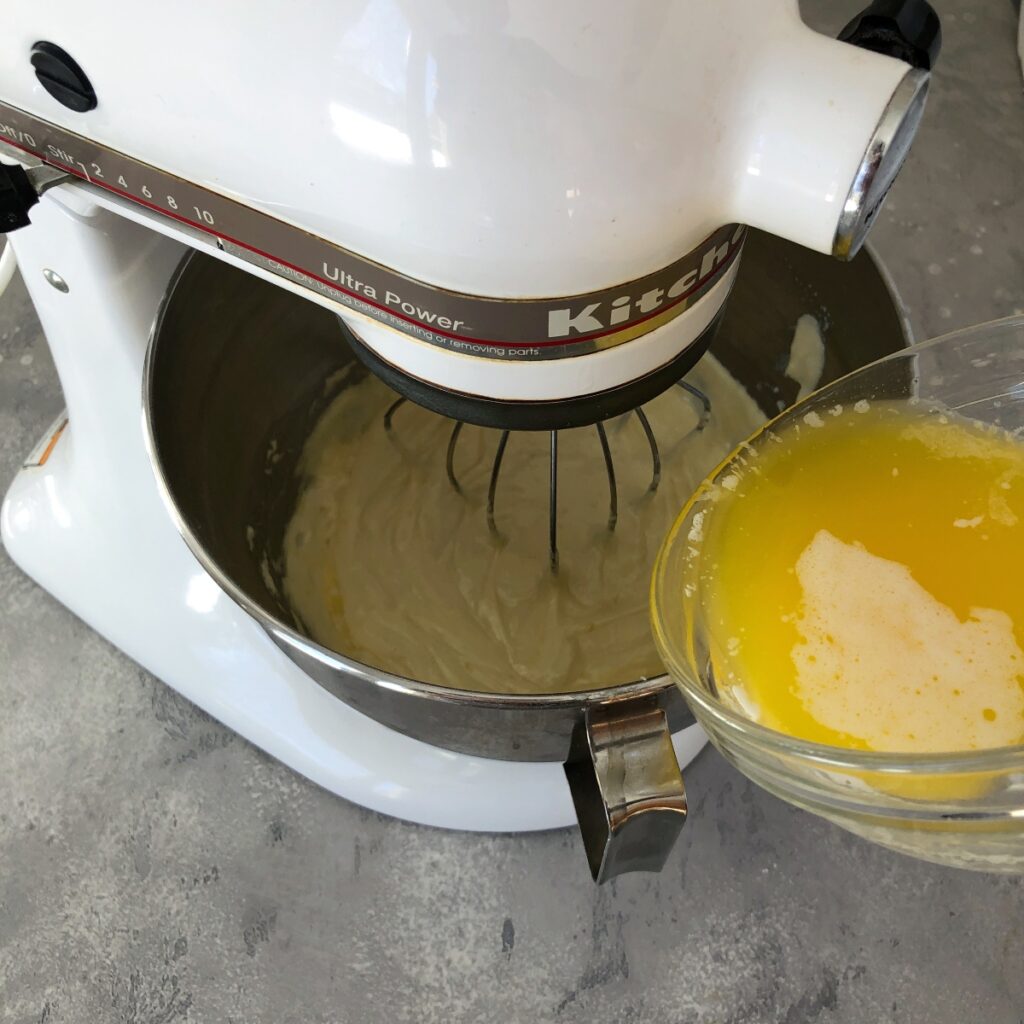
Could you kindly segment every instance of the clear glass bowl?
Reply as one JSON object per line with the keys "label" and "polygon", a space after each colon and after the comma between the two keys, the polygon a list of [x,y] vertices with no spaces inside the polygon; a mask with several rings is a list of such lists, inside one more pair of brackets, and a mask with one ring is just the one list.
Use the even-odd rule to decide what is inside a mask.
{"label": "clear glass bowl", "polygon": [[[710,477],[682,512],[661,549],[652,584],[652,617],[656,643],[669,672],[717,749],[745,775],[779,797],[877,843],[929,861],[978,870],[1024,873],[1024,746],[928,755],[863,752],[800,740],[751,721],[730,698],[717,692],[708,654],[710,634],[701,615],[698,585],[701,545],[690,537],[694,516],[703,511],[712,516],[714,487],[730,470],[740,448]],[[1013,317],[954,333],[905,349],[848,375],[792,407],[747,443],[756,447],[774,430],[809,412],[863,400],[919,397],[1011,431],[1024,430],[1024,317]],[[766,544],[771,540],[771,524],[765,524]]]}

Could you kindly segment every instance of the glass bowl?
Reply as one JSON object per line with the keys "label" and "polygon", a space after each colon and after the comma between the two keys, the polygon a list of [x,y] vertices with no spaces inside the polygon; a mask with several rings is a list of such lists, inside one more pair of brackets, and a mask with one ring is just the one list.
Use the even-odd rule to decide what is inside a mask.
{"label": "glass bowl", "polygon": [[[1024,430],[1024,317],[1013,317],[960,331],[903,350],[854,372],[799,402],[735,451],[699,489],[676,521],[659,554],[652,583],[652,616],[655,639],[667,669],[717,749],[746,776],[775,795],[881,845],[930,861],[979,870],[1024,874],[1024,746],[932,754],[873,753],[810,742],[769,729],[747,717],[728,693],[718,693],[709,655],[712,638],[702,615],[698,579],[703,531],[694,528],[695,515],[713,515],[716,490],[745,448],[762,444],[772,431],[812,412],[862,400],[920,398],[1012,432]],[[765,524],[765,543],[771,543],[771,525]]]}

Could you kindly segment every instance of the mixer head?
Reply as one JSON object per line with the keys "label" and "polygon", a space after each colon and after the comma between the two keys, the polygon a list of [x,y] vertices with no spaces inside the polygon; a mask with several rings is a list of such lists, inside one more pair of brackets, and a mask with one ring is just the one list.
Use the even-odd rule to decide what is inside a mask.
{"label": "mixer head", "polygon": [[[0,41],[0,153],[19,162],[0,166],[0,224],[23,225],[40,193],[19,165],[43,162],[100,189],[117,210],[134,203],[133,217],[272,276],[332,309],[354,335],[357,356],[399,394],[456,420],[510,430],[552,430],[595,424],[639,407],[680,380],[706,350],[736,275],[747,224],[846,260],[855,254],[906,153],[922,112],[939,40],[938,20],[924,0],[876,0],[835,41],[808,30],[791,0],[668,5],[652,34],[632,5],[572,0],[555,18],[545,5],[528,6],[511,21],[503,0],[453,5],[445,0],[421,0],[415,18],[384,19],[378,32],[361,31],[362,8],[310,0],[298,18],[282,8],[225,53],[224,32],[252,22],[243,0],[182,5],[166,32],[159,75],[138,55],[150,53],[145,18],[122,19],[97,36],[92,12],[70,0],[51,0],[41,20],[35,5],[17,0]],[[183,53],[237,88],[212,96],[202,80],[173,65]],[[271,124],[288,127],[288,143],[248,156]],[[409,67],[386,88],[368,87],[370,68]],[[171,127],[196,119],[204,128],[183,137]],[[274,77],[265,75],[266,40],[273,40]],[[302,82],[302,102],[282,84]]]}
{"label": "mixer head", "polygon": [[[472,236],[499,220],[506,235],[490,255],[462,273],[465,294],[435,286],[423,292],[426,304],[398,302],[400,285],[387,292],[406,315],[430,318],[430,324],[390,324],[419,342],[405,345],[371,325],[352,324],[357,356],[400,395],[457,421],[510,430],[553,430],[590,425],[636,409],[679,381],[707,351],[734,281],[747,225],[760,227],[846,261],[855,255],[905,157],[920,118],[940,40],[939,21],[925,0],[877,0],[844,29],[841,44],[798,29],[791,37],[781,27],[796,11],[774,3],[737,6],[735,21],[722,9],[707,34],[744,22],[750,40],[773,39],[770,59],[756,42],[754,63],[766,73],[756,106],[743,102],[718,119],[704,117],[675,135],[672,154],[657,154],[647,167],[620,157],[648,146],[641,127],[648,96],[636,97],[629,109],[629,129],[613,146],[601,147],[603,124],[582,135],[576,118],[533,157],[526,152],[540,137],[522,141],[501,166],[463,182],[460,198],[478,195],[477,181],[486,181],[485,204],[473,211]],[[707,77],[696,70],[711,52],[696,46],[691,60],[673,61],[704,83]],[[494,158],[502,144],[489,131],[483,152]],[[709,8],[696,8],[687,17],[711,17]],[[476,276],[486,280],[486,290],[469,287]],[[805,88],[814,80],[830,84],[822,90]],[[691,24],[686,35],[692,45],[699,37]],[[562,177],[546,177],[562,161]],[[716,123],[719,138],[704,138]],[[538,124],[535,111],[523,123]],[[589,185],[594,171],[602,186]],[[721,173],[706,173],[720,161]],[[732,132],[738,144],[721,139]]]}

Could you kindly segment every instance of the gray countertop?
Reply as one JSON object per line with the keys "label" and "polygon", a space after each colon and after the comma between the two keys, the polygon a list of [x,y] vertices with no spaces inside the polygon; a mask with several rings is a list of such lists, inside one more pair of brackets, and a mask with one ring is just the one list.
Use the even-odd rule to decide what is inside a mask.
{"label": "gray countertop", "polygon": [[[692,817],[662,875],[625,877],[599,890],[590,883],[578,837],[570,830],[518,837],[452,834],[391,820],[336,799],[263,755],[140,670],[21,574],[0,551],[0,1020],[22,1022],[445,1022],[879,1022],[1019,1024],[1024,1018],[1024,887],[1017,878],[964,873],[915,862],[863,842],[766,795],[708,751],[687,772]],[[946,43],[920,138],[874,232],[874,244],[893,275],[919,337],[1024,310],[1024,99],[1015,51],[1015,9],[1010,0],[939,0]],[[62,403],[46,346],[20,280],[0,302],[0,485],[4,486]],[[854,1],[806,4],[814,26],[835,31],[858,5]]]}

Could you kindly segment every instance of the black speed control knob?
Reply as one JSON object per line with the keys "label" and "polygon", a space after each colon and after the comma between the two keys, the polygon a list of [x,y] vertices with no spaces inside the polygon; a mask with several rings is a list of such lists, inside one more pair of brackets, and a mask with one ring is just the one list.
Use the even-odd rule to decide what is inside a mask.
{"label": "black speed control knob", "polygon": [[850,21],[839,34],[838,39],[868,50],[900,59],[916,68],[931,70],[938,57],[941,45],[941,27],[938,15],[926,0],[876,0],[872,4]]}
{"label": "black speed control knob", "polygon": [[63,105],[77,112],[84,112],[94,109],[97,105],[96,94],[87,76],[75,60],[62,48],[51,42],[39,41],[32,48],[30,59],[39,82],[51,96]]}

